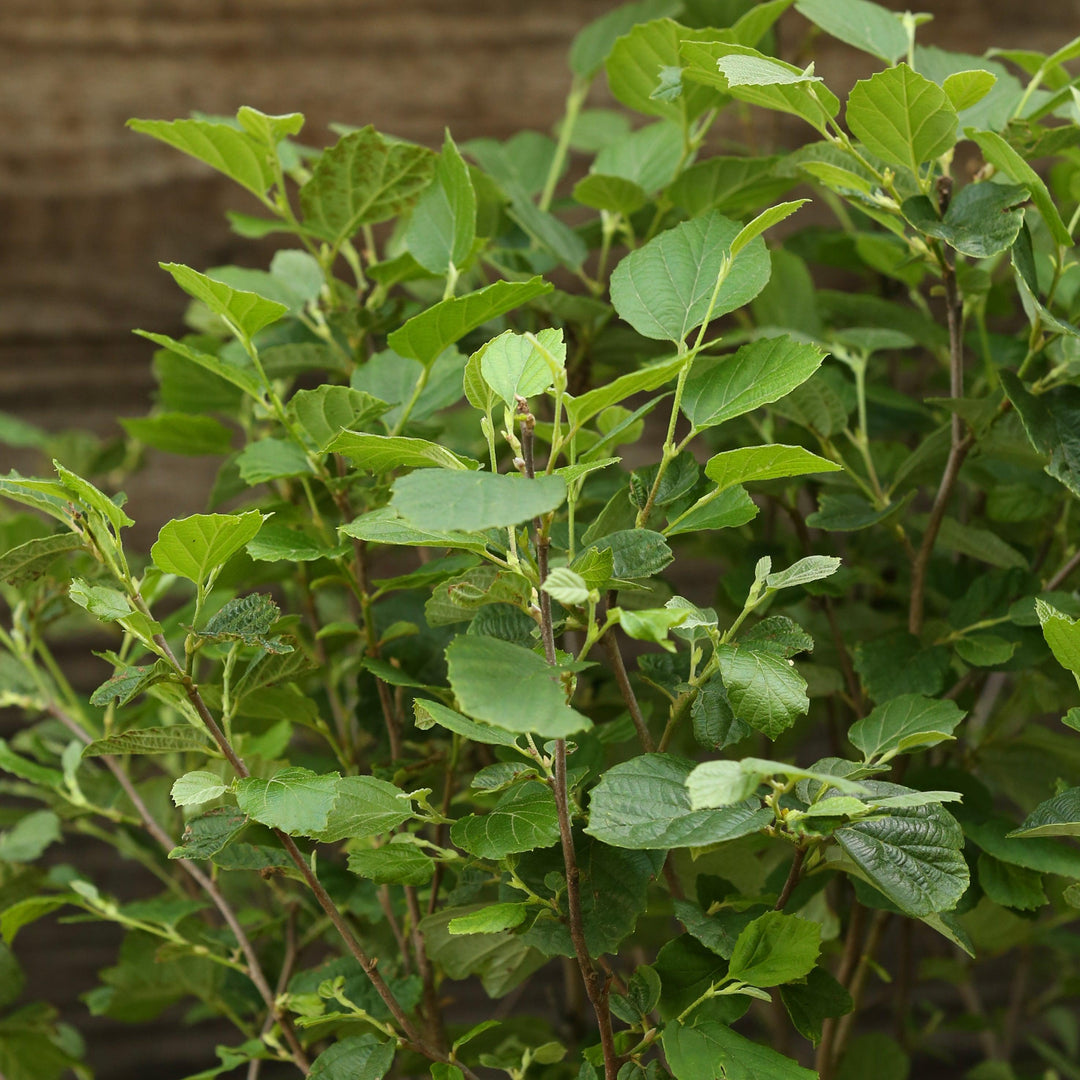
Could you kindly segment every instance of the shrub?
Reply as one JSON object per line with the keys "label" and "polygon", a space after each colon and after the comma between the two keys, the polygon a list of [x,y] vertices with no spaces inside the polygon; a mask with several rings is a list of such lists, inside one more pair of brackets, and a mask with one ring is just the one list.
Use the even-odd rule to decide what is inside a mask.
{"label": "shrub", "polygon": [[[1052,55],[1007,51],[994,60],[914,44],[921,19],[856,0],[797,0],[803,16],[881,63],[841,104],[820,75],[771,56],[772,28],[791,0],[756,4],[723,30],[672,19],[680,4],[640,0],[588,25],[570,49],[571,87],[556,141],[532,132],[430,150],[361,127],[320,152],[298,141],[304,118],[241,108],[234,120],[136,120],[131,125],[228,175],[262,206],[229,218],[241,236],[284,240],[268,269],[163,267],[192,299],[185,338],[150,332],[159,393],[151,415],[123,420],[124,443],[73,442],[47,478],[5,477],[0,570],[9,616],[0,634],[0,701],[26,719],[0,756],[5,792],[30,802],[0,837],[1,1072],[11,1080],[83,1074],[78,1036],[42,1004],[19,1007],[18,930],[57,911],[119,924],[127,932],[117,962],[85,1000],[93,1013],[144,1022],[179,1000],[236,1024],[237,1038],[199,1080],[278,1060],[323,1078],[403,1076],[676,1080],[901,1077],[938,1059],[973,1079],[1076,1075],[1076,937],[1080,818],[1080,742],[1073,674],[1080,672],[1080,603],[1067,584],[1080,559],[1072,497],[1080,493],[1080,273],[1072,256],[1080,180],[1072,43]],[[130,518],[117,488],[143,449],[222,458],[207,512],[167,522],[146,558],[123,544]],[[152,898],[111,897],[65,863],[37,861],[53,844],[87,835],[109,841],[162,889]],[[755,135],[763,109],[785,114],[807,137],[795,151],[704,153],[718,117]],[[70,684],[52,648],[95,625],[103,682],[88,696]],[[8,417],[3,437],[54,457],[55,438]],[[616,99],[640,117],[584,105],[601,69]],[[840,288],[814,288],[823,269]]]}

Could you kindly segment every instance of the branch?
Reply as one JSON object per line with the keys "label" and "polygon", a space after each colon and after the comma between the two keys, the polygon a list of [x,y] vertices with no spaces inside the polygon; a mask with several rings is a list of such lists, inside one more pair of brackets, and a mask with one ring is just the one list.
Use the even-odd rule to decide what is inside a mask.
{"label": "branch", "polygon": [[1080,549],[1046,582],[1044,589],[1047,591],[1052,591],[1060,587],[1069,576],[1080,564]]}
{"label": "branch", "polygon": [[806,849],[802,847],[797,847],[789,873],[774,908],[775,911],[783,911],[801,877],[802,869],[806,854]]}
{"label": "branch", "polygon": [[[626,705],[643,748],[648,753],[655,752],[655,743],[648,728],[628,675],[613,626],[608,632],[604,634],[602,640],[621,695]],[[610,590],[607,596],[607,604],[609,608],[615,604],[617,596],[616,590]]]}

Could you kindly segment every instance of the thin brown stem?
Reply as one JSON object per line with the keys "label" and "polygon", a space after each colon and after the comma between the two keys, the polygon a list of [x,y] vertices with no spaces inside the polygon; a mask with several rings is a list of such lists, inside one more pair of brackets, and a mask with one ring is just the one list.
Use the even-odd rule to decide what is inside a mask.
{"label": "thin brown stem", "polygon": [[407,975],[411,973],[411,959],[406,939],[393,909],[389,885],[380,885],[377,891],[380,906],[393,935],[401,957],[403,973]]}
{"label": "thin brown stem", "polygon": [[853,1002],[853,1009],[839,1020],[833,1051],[832,1068],[837,1066],[842,1056],[851,1033],[860,1007],[863,990],[874,962],[874,958],[891,916],[890,912],[879,910],[874,914],[862,953],[847,988]]}
{"label": "thin brown stem", "polygon": [[802,869],[806,854],[806,848],[798,847],[795,852],[788,876],[773,909],[780,912],[784,909],[801,877]]}
{"label": "thin brown stem", "polygon": [[446,1050],[446,1037],[442,1019],[434,971],[425,948],[423,932],[419,924],[422,917],[416,887],[407,884],[404,889],[411,922],[410,931],[414,953],[422,982],[423,992],[423,1009],[429,1041],[441,1051]]}
{"label": "thin brown stem", "polygon": [[1069,559],[1046,583],[1044,587],[1045,591],[1052,591],[1059,588],[1077,567],[1080,566],[1080,548]]}
{"label": "thin brown stem", "polygon": [[[859,952],[866,915],[866,910],[858,900],[853,898],[850,911],[848,927],[840,963],[835,975],[838,982],[846,986],[852,976],[858,961]],[[837,1018],[826,1018],[822,1026],[822,1037],[816,1052],[815,1067],[821,1080],[831,1080],[835,1055],[835,1048],[839,1025]]]}
{"label": "thin brown stem", "polygon": [[[975,442],[973,433],[964,434],[962,418],[954,411],[951,418],[951,445],[943,474],[929,515],[925,532],[912,564],[909,616],[909,631],[917,636],[921,633],[924,620],[927,573],[932,553],[962,465]],[[949,336],[950,394],[954,401],[963,397],[963,305],[952,260],[942,253],[941,260]],[[940,192],[940,200],[947,206],[949,192]]]}
{"label": "thin brown stem", "polygon": [[[298,953],[296,935],[296,906],[292,905],[288,912],[285,925],[285,950],[275,989],[275,999],[284,993],[292,974]],[[249,1064],[247,1080],[257,1080],[261,1069],[262,1059],[255,1058]],[[265,1038],[272,1028],[275,1020],[274,1011],[269,1011],[263,1025],[261,1037]]]}
{"label": "thin brown stem", "polygon": [[[626,705],[642,746],[647,753],[655,752],[655,743],[649,730],[629,678],[614,629],[613,628],[603,635],[602,641],[620,693]],[[612,590],[608,595],[607,602],[608,607],[614,606],[617,594]]]}

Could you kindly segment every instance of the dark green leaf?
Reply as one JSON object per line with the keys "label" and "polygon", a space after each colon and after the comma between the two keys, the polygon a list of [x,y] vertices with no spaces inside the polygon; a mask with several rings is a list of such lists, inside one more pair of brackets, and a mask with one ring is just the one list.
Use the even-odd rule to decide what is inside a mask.
{"label": "dark green leaf", "polygon": [[453,843],[479,858],[494,860],[502,859],[508,854],[529,851],[550,846],[559,839],[558,817],[554,797],[550,788],[540,781],[526,781],[505,792],[491,811],[481,815],[471,814],[455,822],[450,831]]}

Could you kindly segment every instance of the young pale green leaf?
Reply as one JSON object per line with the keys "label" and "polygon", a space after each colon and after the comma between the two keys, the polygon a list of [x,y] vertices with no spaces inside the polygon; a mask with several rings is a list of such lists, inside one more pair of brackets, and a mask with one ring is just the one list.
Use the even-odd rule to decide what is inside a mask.
{"label": "young pale green leaf", "polygon": [[564,398],[565,409],[574,429],[578,429],[588,421],[608,407],[624,400],[632,395],[656,389],[673,379],[685,363],[685,357],[674,356],[622,376],[586,392],[575,399],[568,395]]}
{"label": "young pale green leaf", "polygon": [[[568,705],[558,671],[536,653],[513,643],[489,637],[461,635],[452,641],[446,651],[450,685],[463,711],[476,719],[515,733],[528,733],[544,738],[563,738],[591,727],[591,721]],[[515,690],[512,704],[507,701],[505,691],[511,684]]]}
{"label": "young pale green leaf", "polygon": [[419,264],[432,273],[443,275],[463,267],[470,258],[476,234],[477,199],[468,169],[448,131],[445,135],[442,151],[435,169],[433,183],[423,191],[413,211],[405,236],[405,245]]}
{"label": "young pale green leaf", "polygon": [[763,54],[754,49],[722,41],[690,42],[683,43],[680,52],[684,80],[703,84],[749,104],[798,116],[824,135],[828,133],[828,121],[839,111],[839,101],[820,79],[812,73]]}
{"label": "young pale green leaf", "polygon": [[833,773],[812,769],[804,769],[778,761],[750,757],[737,761],[724,760],[704,762],[696,766],[685,781],[690,801],[695,810],[729,806],[743,796],[739,792],[753,792],[770,777],[781,776],[788,780],[813,781],[845,793],[865,794],[867,790],[862,784]]}
{"label": "young pale green leaf", "polygon": [[298,423],[318,451],[323,452],[340,433],[348,429],[359,429],[383,415],[392,406],[368,393],[348,387],[336,385],[323,385],[314,389],[297,391],[288,403],[287,414]]}
{"label": "young pale green leaf", "polygon": [[206,754],[210,752],[210,745],[206,736],[194,727],[180,724],[167,727],[136,728],[96,740],[86,745],[82,752],[83,758],[107,755],[133,755],[193,752]]}
{"label": "young pale green leaf", "polygon": [[481,373],[485,382],[512,411],[518,398],[530,398],[547,390],[552,384],[559,370],[565,366],[566,350],[562,329],[542,329],[535,335],[525,335],[507,331],[487,343],[479,352]]}
{"label": "young pale green leaf", "polygon": [[404,142],[390,142],[370,125],[342,136],[334,146],[325,150],[317,160],[309,178],[299,190],[305,226],[334,246],[349,238],[364,224],[373,224],[398,215],[412,205],[431,182],[435,167],[435,155],[424,147]]}
{"label": "young pale green leaf", "polygon": [[[611,300],[618,314],[643,336],[678,344],[707,319],[718,317],[748,303],[764,288],[770,273],[769,253],[760,237],[750,242],[737,256],[731,257],[730,246],[742,230],[739,224],[713,210],[667,230],[623,259],[611,276]],[[724,275],[718,291],[717,281]]]}
{"label": "young pale green leaf", "polygon": [[773,910],[758,917],[741,932],[735,944],[729,963],[729,977],[758,987],[769,987],[804,978],[814,968],[820,949],[821,928],[818,923]]}
{"label": "young pale green leaf", "polygon": [[1030,191],[1032,200],[1038,209],[1056,243],[1071,247],[1073,242],[1049,191],[1044,182],[1035,171],[1013,147],[1000,135],[994,132],[976,130],[969,127],[964,132],[966,136],[976,142],[987,162],[1014,182]]}
{"label": "young pale green leaf", "polygon": [[54,535],[32,539],[9,550],[0,557],[0,581],[16,587],[43,575],[61,554],[82,548],[85,542],[76,533],[62,533]]}
{"label": "young pale green leaf", "polygon": [[902,203],[902,212],[909,222],[926,235],[942,239],[957,251],[975,258],[991,257],[1011,248],[1023,223],[1024,213],[1022,205],[1028,198],[1028,188],[1016,185],[982,182],[965,185],[950,203],[944,217],[940,218],[932,202],[925,196],[915,196]]}
{"label": "young pale green leaf", "polygon": [[286,305],[265,298],[255,293],[237,289],[198,272],[182,264],[174,263],[160,263],[161,268],[169,272],[180,287],[192,297],[204,303],[215,314],[222,318],[243,339],[250,341],[258,331],[279,320],[288,310]]}
{"label": "young pale green leaf", "polygon": [[1028,816],[1019,828],[1008,834],[1011,837],[1080,836],[1080,787],[1072,787],[1039,804]]}
{"label": "young pale green leaf", "polygon": [[546,592],[562,605],[584,605],[589,601],[590,589],[585,579],[581,575],[566,567],[558,567],[550,571],[542,586],[542,590]]}
{"label": "young pale green leaf", "polygon": [[573,197],[578,203],[596,209],[629,217],[648,202],[648,194],[639,184],[621,177],[592,172],[577,183],[573,190]]}
{"label": "young pale green leaf", "polygon": [[682,403],[683,412],[697,431],[713,427],[777,400],[804,383],[820,366],[827,352],[817,346],[800,342],[785,336],[761,339],[743,346],[733,354],[696,363],[686,383]]}
{"label": "young pale green leaf", "polygon": [[682,132],[679,126],[669,121],[660,121],[631,132],[607,144],[596,157],[590,169],[590,173],[631,183],[646,195],[651,194],[670,183],[682,158],[683,150]]}
{"label": "young pale green leaf", "polygon": [[[836,831],[835,838],[856,869],[856,873],[881,892],[908,916],[919,917],[952,910],[968,887],[970,874],[963,853],[964,834],[954,818],[938,804],[897,809],[885,816],[854,823]],[[905,793],[906,789],[885,782],[867,780],[862,782],[872,795],[886,796]]]}
{"label": "young pale green leaf", "polygon": [[836,557],[826,556],[806,556],[782,571],[770,572],[765,579],[766,587],[770,590],[778,590],[802,585],[829,577],[840,568],[842,560]]}
{"label": "young pale green leaf", "polygon": [[421,469],[398,479],[395,483],[390,507],[410,523],[422,529],[476,531],[519,524],[556,509],[566,498],[566,483],[560,476],[541,476],[531,479],[506,474],[438,469]]}
{"label": "young pale green leaf", "polygon": [[908,50],[908,36],[899,15],[867,0],[797,0],[796,10],[827,33],[856,48],[873,55],[890,65]]}
{"label": "young pale green leaf", "polygon": [[114,500],[88,481],[62,465],[54,459],[53,464],[62,487],[76,497],[71,500],[100,513],[112,526],[117,533],[121,528],[131,526],[135,522],[121,509],[126,497],[121,494]]}
{"label": "young pale green leaf", "polygon": [[760,831],[771,819],[770,811],[762,809],[759,801],[744,799],[728,805],[721,811],[693,808],[686,783],[695,765],[691,761],[668,754],[646,754],[608,769],[591,793],[587,833],[611,846],[641,850],[708,846]]}
{"label": "young pale green leaf", "polygon": [[883,764],[899,754],[935,745],[953,738],[952,733],[966,714],[951,700],[939,700],[916,694],[903,694],[875,707],[870,714],[853,724],[847,735],[854,746],[863,753],[865,761]]}
{"label": "young pale green leaf", "polygon": [[725,1024],[702,1017],[687,1023],[678,1019],[666,1025],[663,1035],[663,1047],[675,1080],[816,1080],[818,1074],[801,1066],[770,1047],[753,1041],[737,1033]]}
{"label": "young pale green leaf", "polygon": [[686,610],[674,610],[666,608],[660,608],[637,610],[618,609],[619,625],[630,638],[657,643],[670,652],[675,652],[675,644],[667,639],[670,630],[684,622],[688,614]]}
{"label": "young pale green leaf", "polygon": [[131,119],[127,126],[140,133],[149,135],[209,165],[262,199],[274,182],[274,174],[264,141],[229,124],[195,119],[183,119],[171,121]]}
{"label": "young pale green leaf", "polygon": [[632,30],[637,24],[679,14],[682,4],[677,0],[636,0],[636,2],[622,4],[591,22],[578,32],[571,45],[568,60],[571,71],[581,79],[590,79],[595,76],[618,39]]}
{"label": "young pale green leaf", "polygon": [[224,455],[230,451],[233,431],[212,417],[181,413],[162,413],[151,417],[120,419],[120,423],[129,436],[148,446],[169,453],[188,456],[211,455]]}
{"label": "young pale green leaf", "polygon": [[705,474],[716,483],[721,491],[739,484],[818,473],[839,471],[842,467],[801,447],[774,444],[770,445],[745,447],[715,455],[706,463]]}
{"label": "young pale green leaf", "polygon": [[291,767],[279,771],[268,779],[250,777],[237,781],[235,789],[239,808],[252,819],[288,834],[309,835],[320,833],[327,828],[328,819],[338,795],[339,774],[335,773],[320,775],[305,768]]}
{"label": "young pale green leaf", "polygon": [[918,175],[920,165],[938,158],[955,144],[958,120],[956,111],[943,90],[934,83],[913,71],[905,62],[856,83],[848,99],[846,118],[851,131],[871,152],[890,164],[905,168]]}
{"label": "young pale green leaf", "polygon": [[394,1040],[383,1042],[369,1034],[348,1036],[335,1042],[325,1050],[313,1061],[309,1075],[314,1080],[382,1080],[392,1066],[397,1046]]}
{"label": "young pale green leaf", "polygon": [[517,747],[517,736],[511,732],[487,723],[479,723],[435,701],[416,698],[413,704],[417,728],[426,730],[437,724],[472,741],[490,745]]}
{"label": "young pale green leaf", "polygon": [[349,854],[348,867],[350,871],[377,884],[394,884],[421,886],[430,881],[435,869],[435,862],[415,844],[392,842],[381,847],[368,850],[355,850]]}
{"label": "young pale green leaf", "polygon": [[389,782],[370,776],[346,776],[336,782],[336,796],[329,813],[325,827],[309,835],[325,843],[335,843],[349,839],[360,839],[389,832],[413,816],[411,800],[399,789]]}
{"label": "young pale green leaf", "polygon": [[[38,810],[23,814],[8,831],[0,831],[0,863],[29,863],[37,860],[51,844],[62,839],[60,820],[51,810]],[[4,995],[4,989],[0,989],[0,1001]],[[0,975],[4,966],[0,962]],[[0,961],[4,957],[0,951]]]}
{"label": "young pale green leaf", "polygon": [[452,843],[478,858],[494,860],[503,859],[506,855],[549,847],[559,840],[558,814],[552,789],[543,782],[530,780],[515,786],[503,794],[492,810],[482,815],[471,814],[455,822],[450,833]]}
{"label": "young pale green leaf", "polygon": [[790,216],[810,199],[800,199],[773,206],[762,212],[740,230],[731,243],[731,254],[734,258],[754,239],[776,224]]}
{"label": "young pale green leaf", "polygon": [[174,782],[171,789],[171,796],[176,806],[200,805],[218,798],[227,791],[227,786],[218,775],[205,771],[193,771],[183,775]]}
{"label": "young pale green leaf", "polygon": [[788,661],[765,652],[754,651],[750,646],[723,645],[717,652],[722,677],[733,713],[737,718],[773,740],[792,726],[800,715],[805,715],[809,708],[809,700],[806,694],[806,682]]}
{"label": "young pale green leaf", "polygon": [[186,578],[201,585],[209,575],[221,567],[257,534],[265,518],[259,511],[249,511],[240,515],[196,515],[168,522],[160,531],[157,540],[151,548],[151,557],[160,570]]}
{"label": "young pale green leaf", "polygon": [[960,113],[984,99],[998,81],[998,76],[990,71],[981,69],[972,69],[955,72],[946,76],[941,85],[956,111]]}
{"label": "young pale green leaf", "polygon": [[1041,598],[1035,600],[1035,609],[1046,641],[1058,663],[1074,674],[1080,684],[1080,620],[1075,620],[1066,615]]}
{"label": "young pale green leaf", "polygon": [[523,282],[498,281],[474,292],[444,300],[415,315],[387,337],[388,346],[401,356],[417,360],[426,367],[430,367],[444,350],[478,327],[507,312],[551,291],[554,287],[538,276]]}
{"label": "young pale green leaf", "polygon": [[528,904],[506,902],[493,904],[473,913],[451,919],[448,925],[449,933],[455,935],[486,933],[493,933],[514,928],[522,924],[525,920],[528,910]]}
{"label": "young pale green leaf", "polygon": [[399,468],[419,469],[435,467],[441,469],[470,470],[479,468],[479,463],[472,459],[456,454],[437,443],[414,437],[381,435],[347,430],[340,433],[328,443],[325,450],[346,456],[358,469],[377,474],[384,474]]}

